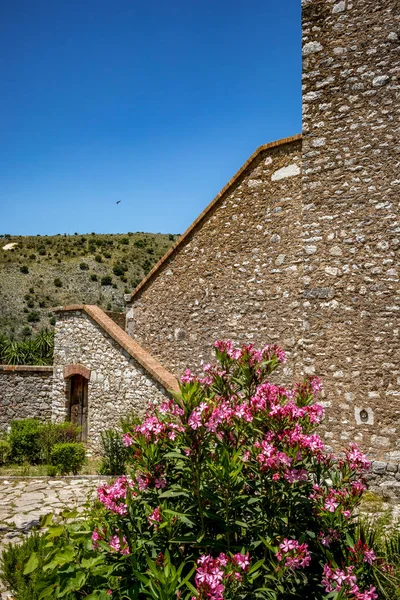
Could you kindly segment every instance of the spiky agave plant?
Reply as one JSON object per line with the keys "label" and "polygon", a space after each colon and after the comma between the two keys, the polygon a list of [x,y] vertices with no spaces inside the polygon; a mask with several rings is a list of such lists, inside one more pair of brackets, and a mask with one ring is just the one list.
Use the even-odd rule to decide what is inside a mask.
{"label": "spiky agave plant", "polygon": [[0,362],[9,365],[51,365],[53,360],[54,342],[54,333],[46,329],[40,332],[34,339],[22,341],[12,341],[0,334]]}

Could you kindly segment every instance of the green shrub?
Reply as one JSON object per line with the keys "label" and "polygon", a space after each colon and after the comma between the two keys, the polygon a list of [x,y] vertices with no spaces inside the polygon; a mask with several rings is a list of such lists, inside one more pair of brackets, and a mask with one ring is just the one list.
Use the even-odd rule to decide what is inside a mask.
{"label": "green shrub", "polygon": [[29,255],[29,257],[31,260],[35,260],[36,259],[36,255],[32,253],[32,254]]}
{"label": "green shrub", "polygon": [[28,266],[24,265],[22,267],[21,265],[20,272],[24,274],[28,274],[29,273],[29,269]]}
{"label": "green shrub", "polygon": [[78,442],[81,432],[81,428],[74,423],[70,422],[54,423],[50,422],[42,425],[39,433],[40,439],[41,455],[44,462],[49,463],[52,450],[56,444],[74,442]]}
{"label": "green shrub", "polygon": [[54,279],[54,286],[58,288],[62,287],[63,284],[62,283],[61,279],[57,277],[57,278]]}
{"label": "green shrub", "polygon": [[80,269],[83,270],[89,270],[89,265],[87,263],[83,262],[81,262],[80,265]]}
{"label": "green shrub", "polygon": [[69,473],[77,474],[85,462],[85,449],[83,443],[66,442],[68,443],[58,443],[54,445],[50,455],[50,461],[51,465],[56,466],[60,475],[66,475]]}
{"label": "green shrub", "polygon": [[11,450],[12,460],[19,464],[27,461],[31,464],[35,464],[39,462],[40,458],[40,444],[39,431],[42,423],[37,419],[31,419],[27,419],[15,420],[11,421],[11,429],[9,437],[9,442],[11,446]]}
{"label": "green shrub", "polygon": [[98,279],[97,275],[94,273],[93,272],[90,276],[90,280],[93,281],[97,281]]}
{"label": "green shrub", "polygon": [[[40,592],[35,589],[36,583],[44,575],[41,566],[42,558],[46,553],[45,547],[46,539],[44,535],[35,532],[24,540],[21,544],[15,545],[9,544],[3,552],[1,556],[0,565],[1,580],[14,595],[15,600],[38,600]],[[29,558],[33,552],[39,563],[37,568],[31,573],[24,575],[24,571]]]}
{"label": "green shrub", "polygon": [[40,321],[40,313],[37,311],[32,311],[28,314],[27,321],[30,322],[36,322]]}
{"label": "green shrub", "polygon": [[103,261],[102,256],[98,254],[95,257],[95,261],[99,263],[102,263]]}
{"label": "green shrub", "polygon": [[129,238],[125,237],[121,239],[121,244],[125,245],[129,245]]}
{"label": "green shrub", "polygon": [[126,270],[121,264],[115,264],[113,268],[113,273],[117,276],[123,276]]}
{"label": "green shrub", "polygon": [[168,238],[170,241],[174,241],[174,236],[173,234],[169,234]]}
{"label": "green shrub", "polygon": [[145,246],[145,242],[141,239],[139,239],[134,242],[134,246],[138,248],[143,248]]}
{"label": "green shrub", "polygon": [[53,316],[52,316],[49,321],[50,325],[55,326],[56,322],[56,318]]}
{"label": "green shrub", "polygon": [[107,286],[112,285],[112,278],[110,275],[106,275],[101,278],[101,285],[103,286]]}
{"label": "green shrub", "polygon": [[6,439],[0,439],[0,465],[3,465],[7,463],[9,458],[11,454],[11,446],[10,442]]}
{"label": "green shrub", "polygon": [[108,252],[104,252],[104,257],[108,259],[110,259],[112,255]]}
{"label": "green shrub", "polygon": [[100,449],[102,460],[99,470],[99,473],[103,475],[121,475],[126,473],[126,464],[129,454],[127,447],[124,444],[120,432],[112,430],[101,431],[101,440]]}
{"label": "green shrub", "polygon": [[29,299],[27,302],[27,306],[30,308],[33,308],[35,304],[33,299]]}

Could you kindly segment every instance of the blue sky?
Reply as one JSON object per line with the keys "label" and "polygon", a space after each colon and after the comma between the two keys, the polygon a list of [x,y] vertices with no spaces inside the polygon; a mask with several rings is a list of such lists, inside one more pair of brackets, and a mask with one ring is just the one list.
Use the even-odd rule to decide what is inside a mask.
{"label": "blue sky", "polygon": [[0,4],[0,125],[2,142],[0,148],[0,233],[27,235],[66,233],[110,233],[141,231],[182,233],[259,145],[301,132],[301,47],[300,0],[241,2],[237,0],[155,0],[146,2],[135,0],[17,0]]}

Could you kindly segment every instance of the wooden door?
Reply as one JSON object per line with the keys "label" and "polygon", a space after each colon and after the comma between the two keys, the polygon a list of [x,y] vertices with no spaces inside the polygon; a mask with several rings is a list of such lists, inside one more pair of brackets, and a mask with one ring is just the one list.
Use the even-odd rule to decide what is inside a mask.
{"label": "wooden door", "polygon": [[81,427],[81,440],[86,442],[87,436],[88,398],[88,380],[81,375],[75,375],[71,377],[70,387],[69,410],[69,418],[71,422],[75,423]]}

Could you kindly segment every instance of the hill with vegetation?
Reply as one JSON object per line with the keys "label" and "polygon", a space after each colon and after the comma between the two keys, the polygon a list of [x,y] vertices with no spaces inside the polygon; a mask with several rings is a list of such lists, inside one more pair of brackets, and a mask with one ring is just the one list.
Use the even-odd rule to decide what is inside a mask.
{"label": "hill with vegetation", "polygon": [[131,292],[177,239],[175,234],[130,233],[124,234],[100,234],[40,236],[15,236],[5,235],[0,237],[0,332],[10,339],[21,340],[33,335],[42,329],[54,326],[54,315],[51,311],[51,307],[76,303],[96,304],[105,310],[120,311],[124,310],[124,294]]}

